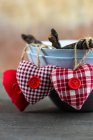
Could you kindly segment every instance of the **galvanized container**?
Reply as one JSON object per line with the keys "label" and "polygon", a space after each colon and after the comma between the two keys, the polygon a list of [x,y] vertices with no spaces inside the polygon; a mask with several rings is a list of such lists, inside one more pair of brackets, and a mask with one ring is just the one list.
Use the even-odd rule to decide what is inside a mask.
{"label": "galvanized container", "polygon": [[[74,50],[72,49],[56,49],[42,48],[39,55],[40,62],[40,66],[44,66],[50,64],[66,68],[73,68],[74,56]],[[61,101],[58,95],[54,89],[53,91],[51,91],[50,97],[55,104],[62,110],[67,111],[81,112],[85,112],[89,111],[87,112],[93,111],[93,94],[92,91],[88,98],[86,102],[84,103],[83,107],[79,110],[77,110],[73,108],[66,103]],[[37,65],[37,48],[32,46],[29,46],[28,50],[27,51],[28,56],[29,60],[30,60],[35,64]],[[86,63],[93,64],[93,52],[90,52],[87,57],[83,63]],[[77,60],[80,61],[84,55],[86,51],[87,50],[79,50],[78,48],[77,53]],[[63,40],[65,41],[60,41],[60,42],[62,46],[63,47],[69,44],[76,42],[76,40]],[[43,41],[46,45],[50,45],[51,44],[47,41]]]}

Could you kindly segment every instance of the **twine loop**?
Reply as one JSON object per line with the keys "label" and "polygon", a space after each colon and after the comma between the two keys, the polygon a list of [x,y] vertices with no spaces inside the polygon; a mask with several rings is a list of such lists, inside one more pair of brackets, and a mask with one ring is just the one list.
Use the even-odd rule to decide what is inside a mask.
{"label": "twine loop", "polygon": [[29,46],[28,47],[28,43],[24,48],[22,52],[21,59],[21,61],[23,61],[27,50]]}
{"label": "twine loop", "polygon": [[81,39],[75,44],[74,49],[74,65],[73,70],[77,69],[84,61],[90,52],[93,51],[93,48],[91,48],[89,42],[91,38],[93,40],[90,36],[89,38],[87,38],[85,39],[88,50],[86,50],[86,52],[83,57],[79,62],[78,64],[77,61],[77,47],[78,43],[82,40]]}
{"label": "twine loop", "polygon": [[[37,62],[36,63],[39,68],[40,66],[40,57],[39,59],[40,52],[42,48],[48,48],[48,46],[44,44],[38,44],[34,45],[36,44],[32,44],[30,45],[37,48]],[[27,50],[30,46],[29,45],[28,43],[25,48],[24,46],[23,52],[22,50],[21,61],[23,61]]]}

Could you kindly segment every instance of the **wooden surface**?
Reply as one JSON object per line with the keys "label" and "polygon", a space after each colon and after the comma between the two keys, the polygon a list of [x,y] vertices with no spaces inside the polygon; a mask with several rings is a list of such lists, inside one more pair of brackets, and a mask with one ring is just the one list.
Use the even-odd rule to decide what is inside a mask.
{"label": "wooden surface", "polygon": [[93,140],[93,113],[65,113],[61,111],[59,111],[51,101],[49,98],[47,98],[33,106],[29,105],[25,112],[22,113],[18,111],[15,107],[11,102],[5,92],[1,84],[0,86],[0,140]]}

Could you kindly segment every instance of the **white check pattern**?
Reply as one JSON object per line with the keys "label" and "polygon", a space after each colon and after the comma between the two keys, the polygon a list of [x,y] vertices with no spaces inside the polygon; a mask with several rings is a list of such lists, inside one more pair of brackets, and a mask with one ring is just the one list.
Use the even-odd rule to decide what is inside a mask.
{"label": "white check pattern", "polygon": [[[59,68],[61,67],[54,69],[56,70],[53,70],[51,75],[51,79],[53,83],[54,87],[58,94],[61,100],[66,102],[71,106],[76,109],[79,110],[81,109],[84,103],[87,99],[93,88],[93,66],[89,64],[87,64],[80,66],[80,67],[73,71],[73,70],[65,68]],[[81,87],[76,90],[70,89],[68,85],[68,82],[70,78],[74,78],[73,77],[79,78],[81,82]]]}
{"label": "white check pattern", "polygon": [[[48,66],[38,68],[36,65],[29,61],[22,60],[24,61],[20,62],[20,63],[17,69],[17,79],[19,86],[23,93],[26,99],[29,103],[34,104],[39,101],[39,100],[44,98],[44,97],[49,95],[49,91],[53,88],[53,85],[51,83],[50,76],[53,69],[57,67],[50,65],[46,65]],[[34,76],[38,76],[40,79],[40,86],[36,89],[30,88],[28,84],[29,79]]]}

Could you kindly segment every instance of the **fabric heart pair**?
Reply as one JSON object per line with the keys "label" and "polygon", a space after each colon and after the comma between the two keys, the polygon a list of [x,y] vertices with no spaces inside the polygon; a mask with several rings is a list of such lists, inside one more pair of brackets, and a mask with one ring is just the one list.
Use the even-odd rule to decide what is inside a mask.
{"label": "fabric heart pair", "polygon": [[49,91],[53,89],[55,89],[57,92],[61,100],[66,102],[74,108],[78,110],[81,109],[84,103],[87,99],[92,90],[93,86],[93,66],[89,64],[86,64],[81,66],[75,70],[53,66],[52,65],[48,65],[44,67],[38,67],[32,63],[28,61],[22,60],[24,61],[21,61],[18,67],[16,76],[18,84],[24,96],[26,101],[32,104],[34,104],[45,97],[49,95]]}

